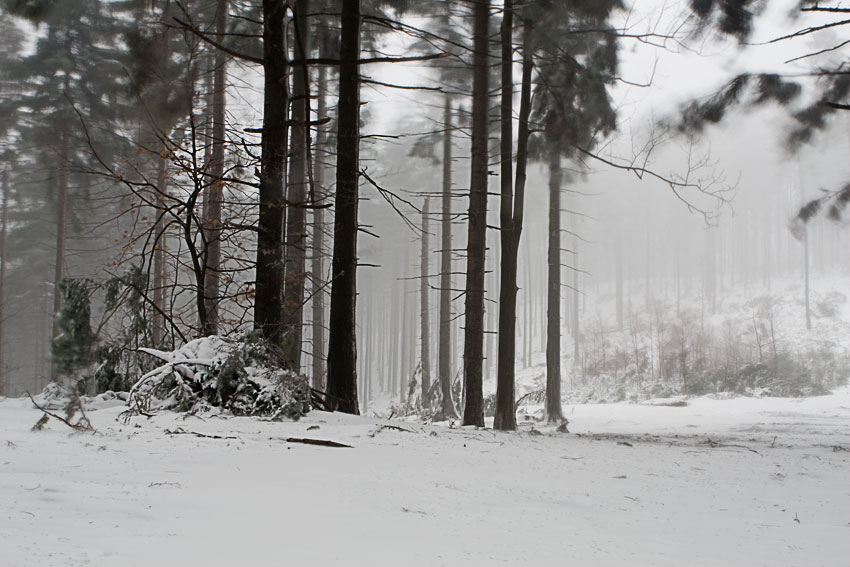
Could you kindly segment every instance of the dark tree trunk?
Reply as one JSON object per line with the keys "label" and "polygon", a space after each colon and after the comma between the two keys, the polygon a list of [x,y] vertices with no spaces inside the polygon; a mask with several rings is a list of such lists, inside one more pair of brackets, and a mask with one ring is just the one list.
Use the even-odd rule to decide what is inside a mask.
{"label": "dark tree trunk", "polygon": [[[313,210],[312,264],[311,268],[312,274],[312,377],[313,387],[319,390],[324,390],[323,362],[324,344],[325,340],[324,336],[325,302],[323,256],[324,258],[324,232],[325,228],[324,209],[320,207]],[[323,119],[327,114],[327,71],[325,66],[320,66],[318,70],[317,95],[318,101],[318,118]],[[314,180],[318,193],[315,198],[322,200],[325,196],[324,181],[325,172],[323,158],[317,158],[314,162]],[[327,136],[323,127],[319,126],[317,133],[317,149],[322,153],[327,142]],[[324,27],[319,27],[319,45],[322,46],[324,39]]]}
{"label": "dark tree trunk", "polygon": [[284,206],[284,176],[288,130],[287,56],[285,42],[285,18],[286,4],[281,0],[263,0],[264,31],[263,36],[264,62],[264,110],[259,197],[258,241],[256,268],[256,289],[254,311],[254,325],[270,343],[281,345],[282,339],[282,310],[281,306],[283,282],[282,237]]}
{"label": "dark tree trunk", "polygon": [[7,266],[9,260],[8,255],[7,242],[8,222],[9,190],[8,165],[2,173],[2,188],[3,192],[0,219],[1,224],[0,229],[0,396],[7,396],[11,393],[11,389],[6,371],[5,348],[5,320],[7,316],[6,305],[6,290],[5,285]]}
{"label": "dark tree trunk", "polygon": [[513,84],[511,70],[513,59],[511,24],[512,1],[506,0],[502,32],[502,143],[501,239],[502,243],[500,296],[499,305],[498,363],[496,406],[494,428],[502,430],[516,430],[515,385],[517,297],[518,287],[517,276],[519,248],[524,214],[524,196],[527,166],[527,146],[529,135],[529,120],[531,97],[531,76],[533,67],[530,22],[524,25],[524,46],[518,133],[516,183],[512,190],[511,164],[512,156],[512,100]]}
{"label": "dark tree trunk", "polygon": [[516,284],[517,256],[513,251],[515,242],[514,236],[513,199],[513,102],[513,0],[504,0],[504,8],[500,34],[501,45],[500,164],[501,197],[500,202],[501,280],[498,319],[498,356],[496,402],[494,422],[494,430],[515,430],[515,357],[516,300],[518,288]]}
{"label": "dark tree trunk", "polygon": [[463,425],[484,426],[483,399],[484,285],[486,244],[488,165],[488,133],[489,79],[488,48],[490,5],[489,0],[476,0],[474,10],[474,25],[473,92],[470,191],[470,200],[468,214],[467,263],[465,294],[464,361],[464,380],[465,402]]}
{"label": "dark tree trunk", "polygon": [[451,337],[452,324],[451,313],[452,227],[452,121],[451,99],[446,96],[444,117],[445,129],[443,153],[443,168],[441,236],[440,314],[438,368],[441,396],[440,419],[458,418],[452,396],[452,386],[451,365],[453,348]]}
{"label": "dark tree trunk", "polygon": [[360,0],[351,0],[343,3],[340,54],[336,186],[335,212],[328,356],[327,401],[330,409],[358,415],[356,360],[357,356],[355,326],[358,217],[359,147],[359,74],[358,61],[360,49]]}
{"label": "dark tree trunk", "polygon": [[422,228],[420,264],[420,353],[421,375],[421,400],[422,410],[429,411],[431,406],[430,393],[431,382],[430,351],[430,310],[429,295],[430,291],[429,266],[429,232],[430,196],[426,195],[422,212]]}
{"label": "dark tree trunk", "polygon": [[[308,180],[307,170],[309,141],[309,74],[307,65],[301,65],[294,71],[292,109],[292,128],[288,192],[288,202],[294,206],[290,207],[287,214],[284,298],[283,302],[284,318],[284,363],[287,368],[300,373],[301,362],[304,292],[306,277],[306,211]],[[310,53],[310,34],[307,21],[310,0],[298,0],[295,6],[295,59],[305,59]]]}
{"label": "dark tree trunk", "polygon": [[563,420],[561,401],[560,346],[560,301],[561,273],[560,250],[561,245],[560,206],[561,173],[560,155],[557,149],[551,149],[549,160],[549,200],[548,265],[547,313],[547,332],[546,355],[547,376],[546,397],[546,412],[550,422]]}
{"label": "dark tree trunk", "polygon": [[[201,331],[204,336],[214,335],[219,332],[220,275],[221,271],[221,234],[225,145],[226,65],[226,54],[221,50],[216,50],[214,64],[212,92],[212,153],[210,163],[210,174],[212,181],[204,201],[204,232],[205,236],[204,267],[205,272],[203,293],[206,306],[206,321]],[[228,0],[217,0],[215,19],[216,36],[219,41],[225,36]]]}
{"label": "dark tree trunk", "polygon": [[165,214],[165,197],[167,189],[167,158],[164,154],[167,148],[163,145],[158,161],[155,202],[156,202],[156,218],[154,226],[153,271],[153,300],[154,310],[151,337],[154,347],[159,348],[164,346],[165,330],[165,253],[166,249]]}

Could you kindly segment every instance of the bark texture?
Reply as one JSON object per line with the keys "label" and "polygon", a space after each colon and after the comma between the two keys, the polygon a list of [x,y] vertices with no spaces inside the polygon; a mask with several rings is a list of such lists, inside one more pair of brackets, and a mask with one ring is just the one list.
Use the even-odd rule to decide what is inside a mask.
{"label": "bark texture", "polygon": [[430,307],[429,296],[430,290],[429,267],[430,196],[426,195],[422,212],[422,228],[420,263],[420,355],[421,377],[421,408],[426,411],[430,410],[431,404],[430,396],[431,380],[430,347]]}
{"label": "bark texture", "polygon": [[[284,366],[290,370],[300,372],[301,362],[304,294],[306,278],[306,251],[307,247],[306,208],[308,201],[307,153],[309,148],[309,73],[307,65],[299,65],[293,72],[292,124],[288,192],[289,209],[287,215],[283,309],[284,313]],[[295,6],[295,49],[296,59],[306,59],[310,52],[310,36],[307,19],[310,7],[308,0],[298,0]]]}
{"label": "bark texture", "polygon": [[8,260],[7,236],[8,228],[9,186],[8,169],[4,169],[1,177],[2,181],[2,211],[0,211],[0,245],[0,396],[9,396],[11,391],[6,370],[5,357],[5,320],[7,316],[6,305],[6,293],[5,284]]}
{"label": "bark texture", "polygon": [[451,304],[452,236],[452,115],[451,100],[447,97],[445,102],[444,117],[445,133],[443,143],[443,171],[441,225],[440,305],[439,310],[440,315],[438,365],[438,378],[440,383],[441,401],[439,417],[443,419],[457,418],[458,416],[452,397],[452,378],[451,373],[453,349],[451,338],[452,333]]}
{"label": "bark texture", "polygon": [[154,231],[153,266],[153,303],[154,307],[153,322],[151,331],[153,344],[157,348],[164,346],[166,321],[165,320],[165,254],[167,246],[166,240],[165,203],[165,198],[167,190],[167,165],[166,148],[163,144],[158,161],[156,185],[156,194],[154,198],[156,203]]}
{"label": "bark texture", "polygon": [[[212,88],[212,152],[210,162],[211,185],[207,190],[204,201],[204,235],[205,247],[203,264],[205,273],[203,294],[206,308],[206,320],[202,329],[203,336],[216,335],[219,331],[219,318],[221,259],[221,234],[225,145],[226,65],[227,61],[226,54],[220,49],[215,51]],[[215,19],[216,38],[219,42],[225,37],[228,0],[217,0]]]}
{"label": "bark texture", "polygon": [[561,274],[560,251],[561,244],[560,207],[560,193],[562,178],[560,163],[560,155],[557,149],[552,149],[549,158],[549,222],[548,233],[547,324],[546,347],[546,413],[550,422],[563,420],[561,400],[560,347],[560,300]]}
{"label": "bark texture", "polygon": [[287,56],[285,46],[285,29],[284,20],[286,5],[282,0],[263,0],[264,31],[263,36],[264,62],[264,118],[263,122],[259,198],[258,242],[256,268],[256,291],[254,309],[254,325],[269,342],[280,345],[282,341],[282,310],[281,306],[283,281],[282,236],[284,205],[284,176],[288,131]]}
{"label": "bark texture", "polygon": [[[529,22],[524,25],[524,44],[518,131],[517,158],[515,187],[511,187],[512,131],[512,107],[510,103],[513,87],[511,73],[507,66],[512,65],[512,35],[510,31],[510,20],[506,17],[503,21],[503,34],[502,137],[501,239],[502,243],[497,384],[496,411],[493,428],[504,430],[516,430],[515,403],[516,332],[518,284],[517,280],[518,258],[524,215],[524,201],[528,158],[529,120],[531,101],[531,79],[533,67],[532,51],[530,46],[531,28]],[[505,9],[512,9],[512,3],[508,0]]]}
{"label": "bark texture", "polygon": [[484,294],[487,210],[488,158],[488,101],[489,81],[488,48],[490,2],[486,0],[476,0],[474,5],[473,48],[473,88],[470,193],[468,217],[467,262],[465,296],[464,352],[463,358],[465,402],[464,406],[463,425],[484,426],[483,397]]}
{"label": "bark texture", "polygon": [[358,60],[360,48],[360,0],[351,0],[343,3],[340,53],[336,187],[332,276],[328,353],[327,402],[330,409],[355,414],[359,414],[356,365],[357,357],[355,324],[358,217],[359,149],[359,73]]}
{"label": "bark texture", "polygon": [[[325,220],[322,206],[313,209],[312,256],[311,266],[312,296],[312,384],[315,389],[324,391],[324,376],[325,310],[325,306],[324,242]],[[317,192],[316,198],[323,206],[325,197],[324,178],[325,171],[322,153],[327,143],[327,133],[320,125],[317,132],[317,156],[314,162],[314,179]],[[318,70],[317,90],[318,106],[318,118],[322,119],[327,116],[327,71],[325,66],[320,66]],[[324,28],[322,25],[319,29],[319,46],[324,42]]]}

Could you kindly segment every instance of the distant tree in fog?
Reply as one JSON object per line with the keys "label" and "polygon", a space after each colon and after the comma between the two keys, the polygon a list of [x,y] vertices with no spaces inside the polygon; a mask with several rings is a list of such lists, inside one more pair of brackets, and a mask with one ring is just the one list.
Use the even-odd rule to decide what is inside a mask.
{"label": "distant tree in fog", "polygon": [[[6,3],[12,13],[26,18],[40,27],[42,32],[35,39],[32,51],[21,59],[8,73],[19,85],[13,101],[19,110],[16,128],[28,155],[20,162],[28,168],[28,182],[39,181],[35,186],[45,208],[51,212],[54,231],[54,258],[52,262],[53,297],[52,312],[54,317],[60,311],[62,294],[58,283],[69,273],[66,263],[69,239],[83,232],[82,226],[93,221],[92,208],[81,206],[84,200],[93,196],[92,180],[80,175],[80,169],[95,162],[89,147],[96,144],[110,160],[128,148],[116,131],[126,108],[124,94],[127,88],[123,66],[126,62],[125,53],[119,44],[110,3],[97,0],[84,0],[61,4],[38,2],[34,0],[15,0]],[[59,328],[53,323],[53,337]]]}

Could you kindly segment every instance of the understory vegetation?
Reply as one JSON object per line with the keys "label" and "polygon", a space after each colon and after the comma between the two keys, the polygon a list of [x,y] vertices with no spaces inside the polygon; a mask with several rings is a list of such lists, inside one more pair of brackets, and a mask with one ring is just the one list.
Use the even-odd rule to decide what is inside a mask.
{"label": "understory vegetation", "polygon": [[[145,414],[157,410],[196,412],[217,408],[234,414],[296,419],[306,414],[315,400],[306,378],[280,367],[281,352],[254,331],[233,339],[214,336],[193,340],[174,350],[147,347],[153,344],[148,325],[142,314],[142,300],[138,290],[143,287],[144,276],[136,268],[101,285],[89,280],[64,280],[62,287],[64,303],[58,318],[60,333],[54,342],[53,355],[61,383],[51,382],[44,391],[51,399],[60,395],[78,401],[82,395],[108,392],[130,392],[126,398],[131,412]],[[92,299],[99,294],[103,295],[104,310],[99,315],[97,325],[92,324]]]}
{"label": "understory vegetation", "polygon": [[156,409],[196,412],[201,412],[216,408],[229,411],[233,414],[296,420],[310,411],[312,393],[306,378],[279,368],[279,354],[264,341],[254,335],[248,335],[241,340],[233,341],[214,336],[191,341],[176,351],[166,352],[149,349],[142,350],[165,363],[140,378],[131,389],[128,402],[132,411],[143,414]]}
{"label": "understory vegetation", "polygon": [[590,321],[582,335],[580,356],[572,372],[570,397],[576,400],[617,401],[685,395],[723,394],[782,396],[806,396],[827,394],[831,388],[847,383],[850,372],[850,349],[839,339],[848,333],[848,324],[838,317],[848,301],[845,295],[834,291],[817,298],[813,306],[815,333],[797,332],[790,319],[802,310],[797,301],[786,295],[765,295],[725,306],[722,313],[715,314],[658,300],[651,301],[648,309],[629,309],[621,328],[608,325],[600,315]]}

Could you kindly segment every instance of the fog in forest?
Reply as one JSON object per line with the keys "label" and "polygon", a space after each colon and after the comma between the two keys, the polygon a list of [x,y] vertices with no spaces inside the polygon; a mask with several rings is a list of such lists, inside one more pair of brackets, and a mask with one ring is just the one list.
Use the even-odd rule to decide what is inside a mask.
{"label": "fog in forest", "polygon": [[[618,129],[593,136],[593,155],[568,151],[562,162],[560,284],[561,361],[565,392],[600,379],[616,385],[624,373],[652,381],[692,373],[703,375],[700,394],[721,387],[709,364],[740,367],[764,362],[768,348],[758,335],[772,310],[764,305],[789,300],[781,324],[806,328],[806,276],[814,289],[808,312],[840,308],[824,285],[848,275],[846,224],[818,216],[805,225],[805,238],[789,229],[803,205],[843,186],[850,135],[847,119],[838,115],[818,129],[805,144],[787,142],[794,115],[816,92],[818,81],[802,76],[803,100],[785,104],[731,104],[720,124],[679,131],[688,104],[703,102],[739,72],[783,70],[783,57],[818,51],[836,40],[834,32],[745,49],[697,19],[684,3],[658,3],[611,11],[607,24],[622,33],[616,44],[620,61],[606,88]],[[142,270],[148,291],[135,316],[148,321],[147,328],[118,347],[155,341],[173,348],[203,331],[195,326],[191,256],[206,254],[195,233],[195,251],[185,249],[179,214],[169,221],[168,204],[184,206],[212,157],[214,69],[225,64],[225,177],[225,225],[237,226],[221,238],[225,264],[219,334],[234,336],[251,329],[256,212],[251,209],[263,105],[263,69],[233,52],[259,53],[243,26],[256,6],[235,2],[230,7],[231,46],[225,55],[190,31],[216,11],[212,1],[187,9],[80,3],[80,27],[60,21],[62,8],[42,9],[12,2],[3,23],[9,72],[3,83],[9,119],[5,127],[3,370],[8,395],[38,390],[58,374],[51,344],[58,334],[54,312],[63,302],[55,291],[57,217],[63,228],[62,277],[84,282],[95,334],[116,334],[132,315],[110,315],[103,287],[109,278],[125,279],[130,265]],[[361,179],[356,328],[361,398],[408,400],[410,383],[420,380],[422,360],[422,278],[428,292],[431,368],[438,358],[444,133],[451,133],[451,377],[462,382],[465,271],[470,160],[470,85],[459,70],[472,34],[469,7],[447,5],[406,14],[388,2],[383,17],[399,15],[407,34],[365,21],[364,40],[374,52],[417,56],[441,47],[454,54],[450,63],[420,61],[363,66],[360,165],[369,177]],[[526,183],[525,218],[517,254],[516,369],[545,384],[549,170],[532,155]],[[498,6],[491,27],[490,129],[483,373],[485,390],[495,392],[500,278],[498,103]],[[316,224],[317,211],[333,218],[332,193],[306,208],[306,257],[316,256],[313,232],[323,231],[324,279],[328,283],[333,226]],[[92,42],[102,42],[107,63],[39,80],[50,71],[49,49],[85,58]],[[705,333],[703,359],[688,346],[692,360],[665,361],[664,342],[696,326]],[[773,38],[793,24],[791,7],[758,11],[751,38]],[[322,191],[333,191],[336,151],[327,145],[311,149],[310,193],[316,192],[315,174],[325,179]],[[303,331],[300,369],[309,375],[322,370],[328,345],[313,345],[313,334]],[[313,299],[329,300],[329,284],[302,290],[304,330],[311,325]],[[177,144],[161,174],[148,157],[157,138]],[[159,201],[144,193],[166,176],[181,196]],[[736,326],[742,352],[720,354],[724,325]],[[334,112],[336,70],[323,68],[331,79],[322,103]],[[151,243],[153,218],[167,224],[161,244]],[[422,269],[422,222],[428,223],[427,269]],[[532,123],[541,91],[537,76],[532,78]],[[59,184],[67,184],[64,216],[57,216]],[[160,276],[151,275],[159,247],[166,251]],[[314,39],[333,46],[333,25]],[[790,65],[792,76],[810,68],[805,60]],[[515,81],[521,73],[521,44],[513,64]],[[336,135],[316,125],[311,140]],[[207,189],[202,186],[195,196],[199,214]],[[320,121],[317,96],[312,95],[311,113]],[[513,94],[516,124],[520,84]],[[319,66],[309,72],[315,90]],[[446,131],[446,104],[454,124]],[[93,349],[105,340],[86,337]]]}
{"label": "fog in forest", "polygon": [[809,0],[392,0],[0,0],[0,560],[5,565],[227,565],[281,561],[343,565],[536,565],[845,565],[850,494],[845,490],[850,451],[850,85],[844,4]]}

